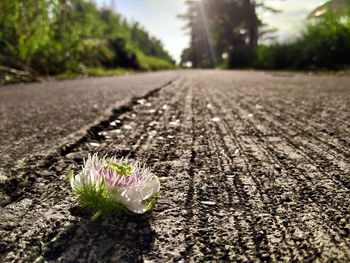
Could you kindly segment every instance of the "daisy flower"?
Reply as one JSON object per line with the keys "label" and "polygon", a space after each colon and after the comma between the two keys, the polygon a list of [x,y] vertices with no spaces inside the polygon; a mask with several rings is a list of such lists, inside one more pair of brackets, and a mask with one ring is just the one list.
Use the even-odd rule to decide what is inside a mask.
{"label": "daisy flower", "polygon": [[92,220],[98,218],[102,213],[106,214],[111,213],[121,214],[124,212],[129,212],[141,214],[151,210],[158,200],[160,191],[160,183],[158,177],[152,173],[149,169],[137,162],[130,163],[122,158],[118,161],[116,157],[106,158],[108,157],[99,158],[97,154],[91,155],[89,154],[88,159],[84,160],[84,164],[82,170],[79,174],[74,175],[71,166],[68,173],[70,183],[73,190],[78,196],[83,206],[91,210],[97,211]]}

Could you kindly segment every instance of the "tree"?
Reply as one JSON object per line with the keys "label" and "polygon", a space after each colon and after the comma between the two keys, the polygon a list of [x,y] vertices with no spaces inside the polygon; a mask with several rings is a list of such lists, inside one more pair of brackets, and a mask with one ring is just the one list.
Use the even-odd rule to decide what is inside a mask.
{"label": "tree", "polygon": [[264,25],[258,17],[256,12],[258,8],[276,12],[277,11],[269,7],[265,6],[263,1],[258,2],[254,0],[204,0],[200,1],[187,1],[188,8],[186,14],[179,16],[181,18],[187,20],[186,29],[189,29],[191,38],[190,47],[184,50],[182,57],[182,63],[188,61],[192,62],[193,67],[211,66],[216,65],[215,61],[220,61],[223,56],[238,48],[245,47],[255,48],[258,44],[258,40],[260,36],[259,29]]}
{"label": "tree", "polygon": [[199,67],[214,67],[216,63],[216,57],[214,49],[212,35],[211,27],[209,18],[207,16],[207,6],[204,2],[198,1],[187,1],[186,3],[188,7],[187,13],[179,16],[181,18],[188,21],[185,28],[190,30],[190,47],[183,52],[181,60],[183,62],[189,61],[192,63],[192,67],[196,68]]}

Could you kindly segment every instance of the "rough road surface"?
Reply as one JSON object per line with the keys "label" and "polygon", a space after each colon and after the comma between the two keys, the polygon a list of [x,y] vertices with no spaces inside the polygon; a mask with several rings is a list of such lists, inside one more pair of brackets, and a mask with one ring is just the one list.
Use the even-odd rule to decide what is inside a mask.
{"label": "rough road surface", "polygon": [[[116,109],[108,118],[88,130],[88,134],[55,156],[50,155],[38,166],[31,165],[26,174],[31,178],[15,189],[10,201],[0,209],[0,262],[239,262],[350,262],[350,77],[321,77],[285,73],[200,71],[180,72],[180,77],[165,86],[129,103],[127,107]],[[80,209],[67,181],[67,167],[72,163],[78,171],[83,159],[91,151],[139,160],[151,167],[154,173],[161,177],[163,193],[159,202],[151,213],[139,216],[100,219],[92,223],[89,214]]]}
{"label": "rough road surface", "polygon": [[[107,120],[113,112],[117,111],[121,112],[127,109],[132,98],[145,96],[149,92],[153,92],[176,79],[179,74],[175,71],[146,74],[140,74],[129,76],[80,79],[16,85],[8,85],[0,87],[0,201],[0,205],[6,204],[18,194],[18,186],[26,177],[29,181],[35,178],[28,173],[28,165],[32,164],[35,166],[40,159],[51,159],[47,156],[59,156],[62,152],[70,151],[70,145],[75,143],[80,139],[91,135],[85,132],[92,126],[96,126],[94,132],[98,129],[103,120]],[[63,144],[63,148],[59,149]]]}

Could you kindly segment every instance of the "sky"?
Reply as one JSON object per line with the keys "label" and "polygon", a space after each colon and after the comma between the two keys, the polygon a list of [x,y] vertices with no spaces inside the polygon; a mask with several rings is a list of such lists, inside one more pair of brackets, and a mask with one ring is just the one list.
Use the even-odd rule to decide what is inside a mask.
{"label": "sky", "polygon": [[[186,12],[185,0],[99,0],[95,0],[98,6],[109,6],[113,1],[115,4],[114,9],[119,13],[126,17],[130,21],[138,21],[149,33],[162,41],[164,47],[177,62],[179,63],[182,50],[189,46],[189,37],[183,29],[185,22],[177,17],[178,14],[182,14]],[[302,29],[306,16],[318,6],[325,2],[324,0],[265,0],[264,2],[270,6],[281,10],[282,12],[278,14],[274,14],[266,12],[259,14],[268,25],[278,29],[277,35],[279,40],[289,40],[296,36]]]}

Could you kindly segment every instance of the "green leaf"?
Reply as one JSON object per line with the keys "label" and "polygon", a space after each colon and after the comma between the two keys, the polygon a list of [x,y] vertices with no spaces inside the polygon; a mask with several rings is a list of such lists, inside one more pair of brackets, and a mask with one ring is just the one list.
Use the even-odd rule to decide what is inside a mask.
{"label": "green leaf", "polygon": [[68,177],[69,183],[71,180],[72,175],[73,177],[72,165],[72,163],[69,167],[68,173]]}
{"label": "green leaf", "polygon": [[102,210],[98,210],[91,219],[91,221],[95,221],[102,213]]}
{"label": "green leaf", "polygon": [[150,211],[155,205],[158,201],[160,197],[161,191],[158,191],[156,194],[149,198],[142,201],[142,203],[146,205],[148,204],[148,206],[146,210],[146,212]]}

